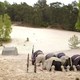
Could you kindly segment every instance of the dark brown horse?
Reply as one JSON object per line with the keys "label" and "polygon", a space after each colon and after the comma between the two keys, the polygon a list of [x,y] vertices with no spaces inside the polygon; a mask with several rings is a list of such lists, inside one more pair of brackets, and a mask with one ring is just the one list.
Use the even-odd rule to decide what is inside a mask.
{"label": "dark brown horse", "polygon": [[32,53],[32,65],[34,65],[36,58],[39,54],[43,54],[44,53],[40,50],[38,50]]}

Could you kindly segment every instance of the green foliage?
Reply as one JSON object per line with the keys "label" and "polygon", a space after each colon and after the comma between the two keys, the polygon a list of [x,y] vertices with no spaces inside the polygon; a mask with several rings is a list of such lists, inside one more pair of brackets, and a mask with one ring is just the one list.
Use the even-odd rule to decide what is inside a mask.
{"label": "green foliage", "polygon": [[0,15],[4,14],[5,12],[5,10],[4,3],[0,2]]}
{"label": "green foliage", "polygon": [[11,29],[11,24],[10,17],[6,14],[4,14],[4,21],[3,19],[4,23],[4,29],[5,27],[4,37],[2,37],[6,40],[10,39],[10,35],[12,28]]}
{"label": "green foliage", "polygon": [[78,11],[79,9],[77,21],[75,25],[76,29],[80,30],[80,0],[79,1],[79,2],[77,6],[78,6]]}
{"label": "green foliage", "polygon": [[3,33],[3,29],[2,25],[3,27],[3,22],[2,15],[0,15],[0,37],[4,36],[2,35]]}
{"label": "green foliage", "polygon": [[59,2],[55,2],[50,4],[50,5],[47,4],[47,0],[38,0],[37,3],[34,4],[34,6],[31,6],[24,2],[19,4],[16,3],[10,4],[6,1],[4,2],[0,2],[0,14],[4,14],[7,13],[10,17],[13,22],[21,22],[22,25],[26,24],[31,26],[40,27],[46,27],[50,26],[51,28],[55,28],[67,30],[76,30],[75,27],[75,22],[77,27],[78,26],[80,19],[79,21],[80,17],[78,20],[78,24],[76,23],[79,10],[76,5],[77,2],[75,1],[70,4],[66,5],[63,4]]}
{"label": "green foliage", "polygon": [[80,43],[80,41],[76,35],[73,35],[69,40],[69,45],[71,49],[75,49],[79,47],[78,46]]}
{"label": "green foliage", "polygon": [[0,41],[3,42],[1,41],[5,42],[3,41],[9,41],[10,39],[10,34],[12,29],[11,26],[11,22],[10,17],[6,14],[2,15],[0,15]]}
{"label": "green foliage", "polygon": [[79,30],[80,30],[80,20],[78,19],[76,24],[75,25],[76,29]]}

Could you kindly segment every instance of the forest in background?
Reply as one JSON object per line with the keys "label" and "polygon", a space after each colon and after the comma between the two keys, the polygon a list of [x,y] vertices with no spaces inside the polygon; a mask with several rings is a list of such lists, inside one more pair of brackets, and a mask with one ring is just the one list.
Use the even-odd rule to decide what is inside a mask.
{"label": "forest in background", "polygon": [[79,10],[78,10],[77,6],[77,2],[75,1],[70,4],[66,5],[60,2],[55,2],[51,3],[48,5],[46,1],[47,0],[37,0],[39,1],[32,6],[28,5],[27,3],[23,2],[19,4],[15,3],[11,4],[10,3],[6,1],[2,2],[0,2],[0,15],[2,15],[6,13],[10,16],[12,22],[20,22],[22,26],[23,25],[27,25],[33,27],[40,27],[51,28],[60,29],[73,31],[77,31],[75,27],[75,24],[77,20]]}

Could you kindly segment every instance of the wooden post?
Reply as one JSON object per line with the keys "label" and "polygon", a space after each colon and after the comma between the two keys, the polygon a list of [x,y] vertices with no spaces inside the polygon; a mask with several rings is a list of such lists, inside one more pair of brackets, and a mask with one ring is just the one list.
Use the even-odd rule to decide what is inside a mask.
{"label": "wooden post", "polygon": [[34,52],[34,46],[33,44],[32,51],[32,55]]}
{"label": "wooden post", "polygon": [[27,73],[29,69],[29,55],[28,53],[27,60]]}
{"label": "wooden post", "polygon": [[72,63],[72,59],[70,57],[71,68],[73,64]]}
{"label": "wooden post", "polygon": [[32,61],[32,65],[34,65],[33,58],[34,60],[34,44],[32,48],[32,53],[31,57]]}
{"label": "wooden post", "polygon": [[38,72],[37,71],[36,62],[36,56],[35,54],[35,58],[34,69],[34,73]]}
{"label": "wooden post", "polygon": [[27,37],[26,41],[29,42],[29,37]]}

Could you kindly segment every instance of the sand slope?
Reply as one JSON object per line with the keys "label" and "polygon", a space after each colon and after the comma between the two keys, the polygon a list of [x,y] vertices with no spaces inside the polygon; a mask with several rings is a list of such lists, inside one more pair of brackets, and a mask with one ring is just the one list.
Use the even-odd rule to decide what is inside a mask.
{"label": "sand slope", "polygon": [[[60,51],[65,50],[69,50],[70,49],[68,43],[69,45],[68,41],[70,38],[71,37],[74,35],[78,36],[79,40],[80,38],[80,33],[76,32],[66,31],[61,30],[47,29],[41,28],[43,29],[37,28],[27,28],[29,27],[25,28],[27,27],[12,26],[13,30],[12,28],[11,38],[12,36],[12,43],[4,45],[7,46],[16,46],[18,49],[19,53],[24,53],[22,54],[27,53],[29,53],[27,52],[31,53],[32,46],[34,45],[35,51],[39,49],[41,49],[44,53],[51,52]],[[27,37],[29,37],[30,41],[31,42],[25,42]]]}

